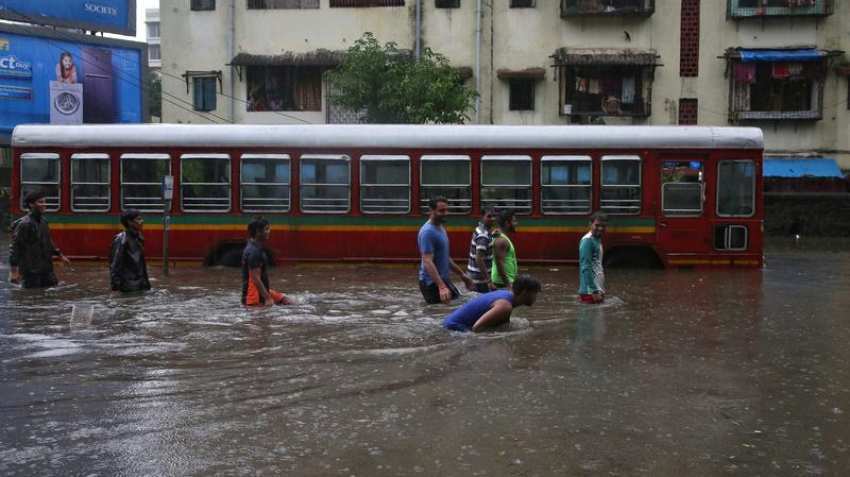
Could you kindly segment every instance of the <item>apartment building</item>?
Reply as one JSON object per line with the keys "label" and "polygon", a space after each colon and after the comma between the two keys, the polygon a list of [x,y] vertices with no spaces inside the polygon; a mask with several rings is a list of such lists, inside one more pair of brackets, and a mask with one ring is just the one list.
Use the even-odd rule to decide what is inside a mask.
{"label": "apartment building", "polygon": [[164,121],[190,123],[318,123],[355,121],[357,116],[329,105],[321,72],[338,64],[345,50],[365,32],[372,32],[382,42],[394,41],[403,49],[430,48],[445,55],[481,95],[477,110],[470,112],[471,122],[487,124],[651,124],[748,125],[762,127],[771,153],[827,153],[850,169],[850,72],[844,52],[850,49],[850,0],[237,0],[161,0],[163,89],[170,101],[163,104]]}
{"label": "apartment building", "polygon": [[145,9],[146,41],[148,45],[148,66],[153,71],[158,71],[161,66],[161,57],[160,18],[159,9]]}

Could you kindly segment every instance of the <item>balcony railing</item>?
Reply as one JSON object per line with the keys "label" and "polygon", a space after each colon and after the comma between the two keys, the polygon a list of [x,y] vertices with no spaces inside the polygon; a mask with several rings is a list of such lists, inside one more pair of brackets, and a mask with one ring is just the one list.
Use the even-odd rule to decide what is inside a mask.
{"label": "balcony railing", "polygon": [[655,9],[655,0],[561,0],[561,16],[565,18],[579,16],[649,16],[653,14]]}
{"label": "balcony railing", "polygon": [[728,13],[731,18],[754,18],[776,16],[774,17],[789,16],[827,16],[832,14],[834,10],[834,5],[833,0],[728,0]]}

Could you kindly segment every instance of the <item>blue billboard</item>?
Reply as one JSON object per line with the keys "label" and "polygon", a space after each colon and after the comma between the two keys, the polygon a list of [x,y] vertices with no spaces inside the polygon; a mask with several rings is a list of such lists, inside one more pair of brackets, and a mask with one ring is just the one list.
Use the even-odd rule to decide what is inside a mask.
{"label": "blue billboard", "polygon": [[0,28],[0,134],[9,134],[17,124],[34,123],[69,124],[96,123],[138,123],[144,121],[143,100],[144,46],[126,47],[103,44],[108,41],[99,38],[91,43],[84,42],[85,36],[79,36],[83,41],[78,42],[55,38],[12,33]]}
{"label": "blue billboard", "polygon": [[134,36],[136,32],[136,0],[0,0],[0,18],[4,18],[29,23],[56,25],[87,30],[102,31]]}

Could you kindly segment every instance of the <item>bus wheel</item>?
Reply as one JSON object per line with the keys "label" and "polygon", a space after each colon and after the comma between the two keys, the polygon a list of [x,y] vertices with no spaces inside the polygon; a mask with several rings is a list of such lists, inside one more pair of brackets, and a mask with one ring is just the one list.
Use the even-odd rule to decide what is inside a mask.
{"label": "bus wheel", "polygon": [[630,247],[618,247],[605,252],[604,256],[605,266],[611,268],[663,268],[663,264],[654,250],[649,247],[634,246]]}

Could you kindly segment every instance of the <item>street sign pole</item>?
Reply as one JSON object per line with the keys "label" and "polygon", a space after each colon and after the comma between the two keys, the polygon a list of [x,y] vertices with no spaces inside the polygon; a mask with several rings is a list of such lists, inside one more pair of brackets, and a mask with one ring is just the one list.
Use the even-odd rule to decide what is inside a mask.
{"label": "street sign pole", "polygon": [[163,276],[169,276],[169,240],[170,218],[170,212],[172,207],[173,191],[173,176],[168,175],[163,177],[162,182],[162,195],[164,203],[163,220],[162,218],[163,226]]}

